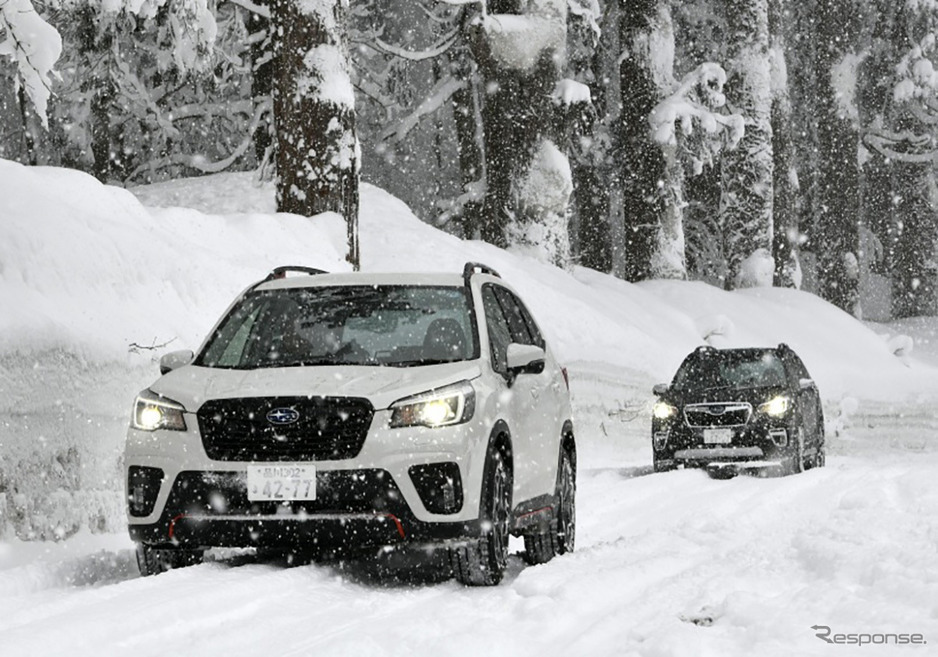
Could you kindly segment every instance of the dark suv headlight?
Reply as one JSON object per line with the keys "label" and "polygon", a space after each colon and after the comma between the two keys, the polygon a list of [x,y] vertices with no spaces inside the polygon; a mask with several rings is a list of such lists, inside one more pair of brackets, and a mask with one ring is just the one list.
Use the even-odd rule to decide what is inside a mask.
{"label": "dark suv headlight", "polygon": [[653,411],[653,416],[659,420],[665,420],[670,418],[677,413],[677,408],[673,405],[664,401],[659,401],[654,404]]}
{"label": "dark suv headlight", "polygon": [[459,424],[468,421],[473,416],[475,405],[475,392],[468,380],[449,386],[399,400],[391,405],[392,417],[389,425],[393,428],[422,426],[434,428]]}
{"label": "dark suv headlight", "polygon": [[161,429],[186,432],[187,428],[184,416],[185,409],[181,404],[165,397],[160,396],[149,390],[145,390],[136,397],[132,419],[132,428],[149,432]]}
{"label": "dark suv headlight", "polygon": [[778,395],[759,406],[759,411],[773,417],[781,417],[785,415],[792,406],[791,399],[786,395]]}

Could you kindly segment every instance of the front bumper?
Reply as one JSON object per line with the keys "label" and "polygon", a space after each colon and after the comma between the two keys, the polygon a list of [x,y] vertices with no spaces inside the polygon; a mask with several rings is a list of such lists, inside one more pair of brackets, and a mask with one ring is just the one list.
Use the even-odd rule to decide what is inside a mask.
{"label": "front bumper", "polygon": [[338,471],[325,474],[319,479],[317,500],[289,502],[253,502],[247,499],[246,477],[240,472],[180,472],[172,483],[168,499],[155,521],[131,523],[128,530],[133,540],[154,545],[170,544],[188,547],[287,547],[358,548],[412,542],[436,542],[480,535],[478,521],[429,522],[419,520],[411,511],[390,474],[383,470],[371,469],[355,471]]}
{"label": "front bumper", "polygon": [[789,424],[758,421],[750,424],[731,428],[732,436],[728,442],[716,444],[707,443],[704,436],[704,428],[691,427],[681,424],[665,425],[657,422],[653,423],[652,440],[656,463],[668,467],[703,467],[713,463],[753,463],[779,464],[790,459],[794,453],[796,443],[799,439],[799,429]]}
{"label": "front bumper", "polygon": [[481,418],[443,429],[412,428],[390,429],[388,411],[377,411],[360,452],[352,458],[316,460],[317,500],[282,503],[247,501],[246,462],[209,459],[194,417],[186,414],[187,431],[129,431],[125,449],[129,533],[134,540],[154,544],[179,543],[191,546],[286,546],[315,543],[338,545],[379,545],[416,541],[438,541],[479,535],[479,499],[488,433]]}

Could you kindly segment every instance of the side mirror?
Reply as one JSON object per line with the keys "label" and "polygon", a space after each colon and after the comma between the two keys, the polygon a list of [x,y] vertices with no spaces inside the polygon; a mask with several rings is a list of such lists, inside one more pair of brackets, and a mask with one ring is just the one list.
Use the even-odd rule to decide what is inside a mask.
{"label": "side mirror", "polygon": [[507,367],[510,372],[521,373],[537,373],[543,370],[546,355],[544,349],[534,345],[525,345],[517,343],[510,343],[507,348]]}
{"label": "side mirror", "polygon": [[163,355],[160,360],[160,373],[165,374],[180,367],[190,364],[194,358],[194,353],[190,350],[178,350]]}
{"label": "side mirror", "polygon": [[667,393],[669,389],[669,385],[665,383],[654,384],[652,391],[655,396],[661,396]]}
{"label": "side mirror", "polygon": [[807,378],[800,378],[799,381],[799,386],[801,390],[805,390],[812,389],[816,387],[813,379]]}

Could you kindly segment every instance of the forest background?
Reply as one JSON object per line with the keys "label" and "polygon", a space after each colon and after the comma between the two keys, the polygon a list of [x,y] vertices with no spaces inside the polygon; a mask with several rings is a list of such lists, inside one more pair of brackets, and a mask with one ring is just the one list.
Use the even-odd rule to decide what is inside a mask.
{"label": "forest background", "polygon": [[256,171],[258,179],[278,179],[278,209],[308,216],[335,209],[348,220],[350,260],[357,259],[358,181],[363,178],[404,200],[420,218],[465,239],[481,239],[566,267],[582,265],[632,281],[660,278],[701,280],[728,289],[772,285],[810,290],[860,318],[881,319],[938,314],[937,72],[938,1],[925,0],[357,0],[0,0],[0,74],[0,159],[81,169],[110,184],[129,186],[221,171]]}

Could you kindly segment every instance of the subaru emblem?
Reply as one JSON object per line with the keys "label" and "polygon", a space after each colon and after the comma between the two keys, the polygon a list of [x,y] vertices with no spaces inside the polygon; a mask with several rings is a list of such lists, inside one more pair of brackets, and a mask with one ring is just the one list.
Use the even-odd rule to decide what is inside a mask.
{"label": "subaru emblem", "polygon": [[281,407],[270,410],[266,415],[266,419],[272,424],[277,425],[287,425],[292,424],[298,421],[300,417],[299,412],[292,408]]}
{"label": "subaru emblem", "polygon": [[720,415],[724,413],[725,407],[721,406],[712,406],[708,408],[708,412],[712,415]]}

